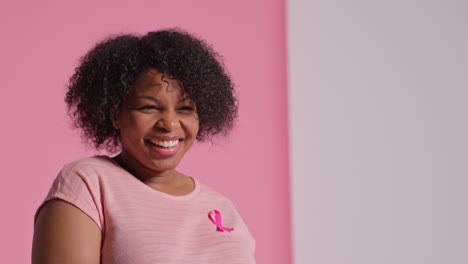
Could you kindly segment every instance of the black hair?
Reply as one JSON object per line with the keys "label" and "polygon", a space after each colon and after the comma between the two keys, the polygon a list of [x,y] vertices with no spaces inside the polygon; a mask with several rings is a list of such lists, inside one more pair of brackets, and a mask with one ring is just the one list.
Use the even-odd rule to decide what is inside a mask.
{"label": "black hair", "polygon": [[119,108],[126,99],[132,89],[134,83],[139,74],[150,68],[155,68],[164,73],[168,73],[180,83],[187,94],[196,104],[200,127],[197,136],[197,140],[212,140],[215,135],[226,135],[233,125],[236,119],[238,111],[238,106],[233,83],[222,65],[220,57],[213,49],[202,40],[188,33],[178,29],[169,29],[154,32],[150,32],[143,36],[138,36],[129,34],[110,37],[99,43],[85,55],[81,58],[80,63],[70,80],[65,100],[68,107],[68,111],[74,122],[75,127],[80,128],[85,139],[91,143],[97,149],[105,149],[111,152],[116,151],[120,145],[119,131],[112,126],[111,116],[114,110]]}

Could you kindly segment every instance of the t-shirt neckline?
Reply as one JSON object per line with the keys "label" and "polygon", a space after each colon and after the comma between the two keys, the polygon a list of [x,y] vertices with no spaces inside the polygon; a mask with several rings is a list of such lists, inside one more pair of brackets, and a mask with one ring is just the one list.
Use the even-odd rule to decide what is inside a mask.
{"label": "t-shirt neckline", "polygon": [[195,186],[193,190],[189,193],[184,195],[173,195],[157,190],[142,182],[129,172],[123,168],[114,160],[110,157],[106,155],[100,155],[99,157],[103,158],[112,164],[117,169],[121,171],[124,176],[129,176],[130,180],[136,184],[141,186],[143,190],[151,194],[168,200],[177,201],[187,201],[191,200],[197,196],[200,192],[200,184],[194,177],[190,177],[193,181]]}

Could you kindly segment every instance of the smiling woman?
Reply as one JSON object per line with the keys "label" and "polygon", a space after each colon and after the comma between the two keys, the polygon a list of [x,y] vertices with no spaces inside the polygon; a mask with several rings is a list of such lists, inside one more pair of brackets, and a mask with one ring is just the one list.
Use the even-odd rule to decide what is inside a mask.
{"label": "smiling woman", "polygon": [[156,69],[148,69],[139,75],[135,83],[133,90],[114,116],[112,120],[114,128],[120,131],[120,137],[122,152],[116,159],[122,164],[126,164],[131,170],[133,175],[151,186],[158,186],[159,180],[173,176],[187,183],[182,186],[190,188],[182,190],[167,190],[171,193],[189,193],[193,188],[192,181],[174,170],[184,155],[194,142],[199,130],[199,120],[193,100],[187,95],[174,78],[169,79]]}
{"label": "smiling woman", "polygon": [[142,37],[127,35],[110,38],[99,44],[83,57],[80,65],[71,79],[66,100],[77,127],[82,129],[85,138],[96,147],[119,153],[115,157],[101,156],[90,157],[66,164],[55,180],[45,200],[36,212],[32,259],[32,263],[110,263],[114,264],[127,263],[255,263],[254,256],[255,241],[231,201],[191,177],[176,170],[177,166],[194,141],[207,139],[228,133],[237,115],[237,106],[232,83],[219,62],[218,57],[204,42],[180,30],[165,30],[149,33]]}

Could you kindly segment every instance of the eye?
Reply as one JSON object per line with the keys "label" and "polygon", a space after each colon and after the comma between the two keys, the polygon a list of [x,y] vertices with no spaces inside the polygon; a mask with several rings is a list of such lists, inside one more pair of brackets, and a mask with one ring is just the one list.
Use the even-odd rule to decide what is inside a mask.
{"label": "eye", "polygon": [[158,108],[154,105],[144,105],[144,106],[137,108],[137,110],[142,111],[154,110],[158,110]]}
{"label": "eye", "polygon": [[195,111],[195,108],[191,106],[183,106],[177,109],[180,111],[185,112],[191,112]]}

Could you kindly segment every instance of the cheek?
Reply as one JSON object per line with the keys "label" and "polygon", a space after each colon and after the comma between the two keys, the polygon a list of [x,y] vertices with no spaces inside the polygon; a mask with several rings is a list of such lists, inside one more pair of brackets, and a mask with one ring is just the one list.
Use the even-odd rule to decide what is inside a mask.
{"label": "cheek", "polygon": [[187,131],[188,132],[193,135],[197,135],[198,134],[199,126],[199,119],[192,116],[190,117],[182,118],[181,121],[183,125]]}
{"label": "cheek", "polygon": [[137,140],[145,134],[152,126],[154,117],[147,115],[140,115],[136,114],[134,115],[129,115],[125,118],[121,124],[121,137],[129,139],[133,141]]}

